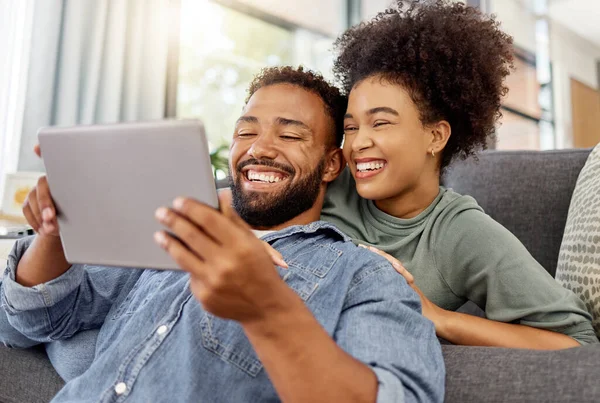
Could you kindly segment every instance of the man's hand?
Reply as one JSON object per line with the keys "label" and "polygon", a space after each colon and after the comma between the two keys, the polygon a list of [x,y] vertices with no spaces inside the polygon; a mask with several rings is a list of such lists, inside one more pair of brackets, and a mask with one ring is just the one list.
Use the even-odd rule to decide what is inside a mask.
{"label": "man's hand", "polygon": [[254,236],[249,227],[233,210],[229,203],[221,199],[221,212],[191,199],[177,198],[173,204],[173,209],[161,208],[156,211],[156,218],[173,233],[175,237],[163,231],[155,234],[155,241],[167,251],[180,267],[191,274],[191,290],[207,311],[223,318],[235,320],[243,324],[260,321],[276,313],[282,313],[286,309],[293,292],[281,279],[273,264],[271,255],[267,252],[262,242]]}
{"label": "man's hand", "polygon": [[[24,203],[22,211],[29,225],[33,228],[35,232],[41,235],[48,235],[58,237],[59,233],[58,223],[56,219],[56,209],[50,191],[48,184],[47,177],[44,175],[39,178],[37,183],[29,193]],[[41,158],[41,151],[38,144],[33,148],[36,154]]]}
{"label": "man's hand", "polygon": [[[27,250],[19,262],[16,273],[16,281],[22,285],[30,287],[52,280],[66,272],[70,266],[65,257],[62,243],[59,234],[59,228],[56,216],[56,208],[48,184],[46,176],[42,176],[35,187],[31,190],[26,199],[22,211],[28,222],[38,235],[32,244]],[[41,157],[40,145],[35,145],[34,150],[37,155]]]}

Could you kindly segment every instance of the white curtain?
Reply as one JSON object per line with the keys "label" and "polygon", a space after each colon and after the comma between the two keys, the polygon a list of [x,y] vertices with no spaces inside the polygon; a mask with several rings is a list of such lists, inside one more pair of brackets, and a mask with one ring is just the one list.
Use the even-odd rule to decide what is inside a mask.
{"label": "white curtain", "polygon": [[24,109],[29,54],[31,39],[31,32],[33,12],[33,0],[0,0],[0,152],[0,201],[2,196],[4,183],[4,175],[9,172],[14,172],[17,168]]}
{"label": "white curtain", "polygon": [[42,126],[57,125],[63,126],[124,121],[160,119],[164,117],[169,39],[169,21],[176,10],[171,8],[169,0],[45,0],[36,2],[33,20],[33,33],[23,127],[18,165],[20,170],[42,170],[43,166],[33,153],[37,130]]}

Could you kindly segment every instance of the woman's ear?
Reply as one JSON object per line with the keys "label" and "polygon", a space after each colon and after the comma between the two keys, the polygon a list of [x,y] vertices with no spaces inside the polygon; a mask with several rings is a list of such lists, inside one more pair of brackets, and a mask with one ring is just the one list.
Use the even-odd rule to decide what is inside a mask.
{"label": "woman's ear", "polygon": [[323,181],[328,183],[334,181],[341,173],[346,166],[346,162],[343,156],[342,149],[337,147],[327,152],[325,169],[323,177]]}
{"label": "woman's ear", "polygon": [[431,126],[432,135],[431,140],[429,153],[438,154],[442,152],[446,145],[451,135],[451,128],[450,124],[446,121],[441,121]]}

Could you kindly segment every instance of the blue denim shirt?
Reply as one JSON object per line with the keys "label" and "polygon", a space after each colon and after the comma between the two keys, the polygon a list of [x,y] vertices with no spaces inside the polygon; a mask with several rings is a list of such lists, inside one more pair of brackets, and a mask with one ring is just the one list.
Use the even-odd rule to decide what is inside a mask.
{"label": "blue denim shirt", "polygon": [[[15,269],[28,241],[16,245],[3,278],[2,305],[13,328],[29,340],[48,342],[68,339],[85,330],[99,328],[94,361],[82,375],[68,382],[55,398],[54,402],[160,402],[165,401],[264,402],[279,401],[275,390],[240,325],[233,321],[221,319],[205,311],[189,290],[189,274],[178,271],[139,270],[75,265],[59,278],[31,288],[24,287],[15,282]],[[422,316],[419,297],[383,258],[355,245],[331,224],[315,222],[305,226],[293,226],[263,237],[282,254],[289,266],[288,270],[277,268],[284,281],[301,297],[323,327],[343,350],[372,368],[379,381],[377,402],[442,402],[445,374],[441,351],[432,323]]]}

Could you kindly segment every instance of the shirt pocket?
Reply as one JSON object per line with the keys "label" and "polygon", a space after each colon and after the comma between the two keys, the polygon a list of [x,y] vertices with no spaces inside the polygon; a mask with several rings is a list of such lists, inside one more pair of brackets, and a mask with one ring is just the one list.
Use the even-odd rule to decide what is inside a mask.
{"label": "shirt pocket", "polygon": [[152,299],[155,294],[160,288],[168,274],[157,270],[145,270],[145,271],[140,277],[134,286],[123,301],[119,305],[112,317],[113,320],[132,315],[137,311],[146,305],[149,300]]}
{"label": "shirt pocket", "polygon": [[338,259],[344,253],[334,247],[326,239],[321,242],[320,236],[310,240],[305,239],[280,245],[276,248],[282,255],[287,264],[292,268],[297,269],[302,272],[309,273],[314,276],[319,280],[325,278]]}
{"label": "shirt pocket", "polygon": [[[207,312],[206,313],[200,323],[202,342],[204,348],[220,357],[252,377],[256,377],[262,370],[263,366],[246,336],[241,326],[236,322],[219,318]],[[291,288],[306,302],[317,288],[318,283],[307,278],[300,273],[289,270],[278,268],[280,274],[287,285]]]}

